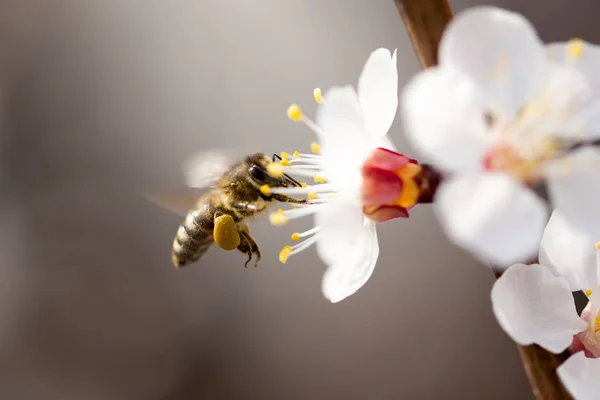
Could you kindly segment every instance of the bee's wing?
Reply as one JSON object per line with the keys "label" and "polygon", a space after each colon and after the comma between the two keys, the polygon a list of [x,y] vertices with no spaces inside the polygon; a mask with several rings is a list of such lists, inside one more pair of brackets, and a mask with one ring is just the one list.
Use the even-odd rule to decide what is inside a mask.
{"label": "bee's wing", "polygon": [[145,197],[152,202],[179,215],[184,216],[191,210],[201,195],[214,188],[221,176],[237,161],[242,159],[245,153],[239,150],[215,149],[208,149],[196,153],[185,160],[182,164],[182,168],[185,181],[187,187],[176,190],[146,194]]}
{"label": "bee's wing", "polygon": [[163,192],[147,193],[144,197],[150,201],[163,208],[173,212],[181,216],[186,216],[189,211],[191,210],[202,194],[206,192],[205,190],[194,188],[185,188],[183,189]]}
{"label": "bee's wing", "polygon": [[237,161],[241,160],[244,154],[238,151],[222,149],[211,149],[198,152],[189,157],[182,163],[182,167],[186,185],[191,188],[210,188],[214,186],[222,175]]}

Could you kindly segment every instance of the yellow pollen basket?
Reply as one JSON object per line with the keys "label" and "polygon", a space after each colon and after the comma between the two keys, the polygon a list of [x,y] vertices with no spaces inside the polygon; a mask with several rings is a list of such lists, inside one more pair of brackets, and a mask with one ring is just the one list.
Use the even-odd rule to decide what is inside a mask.
{"label": "yellow pollen basket", "polygon": [[283,167],[281,164],[277,163],[272,163],[267,166],[267,173],[273,177],[278,178],[283,176]]}
{"label": "yellow pollen basket", "polygon": [[287,223],[287,219],[283,213],[279,213],[277,212],[275,213],[271,213],[269,216],[270,223],[275,226],[281,226],[286,224]]}
{"label": "yellow pollen basket", "polygon": [[323,99],[321,89],[319,88],[315,88],[313,91],[313,96],[316,102],[316,103],[321,104],[323,103]]}
{"label": "yellow pollen basket", "polygon": [[422,168],[416,164],[410,163],[405,166],[395,171],[396,175],[400,178],[403,184],[401,195],[391,204],[406,208],[414,206],[418,200],[420,192],[419,187],[414,179],[421,172]]}
{"label": "yellow pollen basket", "polygon": [[281,251],[279,255],[279,261],[284,264],[286,263],[289,257],[292,250],[291,246],[287,245]]}
{"label": "yellow pollen basket", "polygon": [[318,143],[314,142],[312,142],[311,145],[311,150],[314,154],[318,154],[320,151],[320,147]]}
{"label": "yellow pollen basket", "polygon": [[577,60],[583,55],[584,48],[584,44],[583,40],[576,38],[569,40],[568,44],[567,45],[567,52],[568,56],[572,59]]}
{"label": "yellow pollen basket", "polygon": [[270,193],[270,189],[269,185],[265,184],[260,187],[260,192],[265,195],[269,195]]}
{"label": "yellow pollen basket", "polygon": [[238,226],[230,215],[221,215],[215,219],[213,234],[213,239],[218,246],[225,250],[232,250],[238,247],[241,242],[241,238],[238,232]]}
{"label": "yellow pollen basket", "polygon": [[303,118],[303,113],[299,106],[295,104],[293,104],[288,107],[287,114],[290,119],[297,122],[301,121]]}

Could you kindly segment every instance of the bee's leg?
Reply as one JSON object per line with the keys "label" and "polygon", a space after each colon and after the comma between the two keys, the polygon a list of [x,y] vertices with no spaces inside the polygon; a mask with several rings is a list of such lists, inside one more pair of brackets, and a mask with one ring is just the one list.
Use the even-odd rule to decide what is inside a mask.
{"label": "bee's leg", "polygon": [[215,214],[214,222],[213,237],[216,244],[224,250],[233,250],[239,246],[241,242],[241,238],[238,230],[238,226],[230,215],[217,212]]}
{"label": "bee's leg", "polygon": [[248,239],[246,235],[242,233],[240,233],[241,241],[237,249],[248,256],[248,258],[244,265],[246,269],[248,264],[252,259],[253,253],[251,244]]}
{"label": "bee's leg", "polygon": [[283,194],[275,193],[271,195],[274,199],[280,202],[290,203],[299,204],[305,204],[309,202],[305,199],[296,199],[285,195]]}
{"label": "bee's leg", "polygon": [[251,235],[248,227],[246,224],[240,223],[239,225],[238,223],[240,235],[243,237],[243,241],[247,242],[250,248],[251,253],[256,255],[255,263],[254,263],[257,268],[261,258],[261,254],[259,248],[257,244],[254,240]]}

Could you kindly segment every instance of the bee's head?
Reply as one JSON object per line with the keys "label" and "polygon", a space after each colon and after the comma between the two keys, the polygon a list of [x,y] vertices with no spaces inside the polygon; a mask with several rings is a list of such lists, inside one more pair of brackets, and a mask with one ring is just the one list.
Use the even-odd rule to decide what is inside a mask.
{"label": "bee's head", "polygon": [[253,182],[258,188],[267,185],[270,187],[280,187],[297,186],[294,181],[288,175],[283,174],[283,170],[278,162],[273,160],[265,154],[261,153],[257,153],[247,157],[246,162],[248,166],[248,173]]}

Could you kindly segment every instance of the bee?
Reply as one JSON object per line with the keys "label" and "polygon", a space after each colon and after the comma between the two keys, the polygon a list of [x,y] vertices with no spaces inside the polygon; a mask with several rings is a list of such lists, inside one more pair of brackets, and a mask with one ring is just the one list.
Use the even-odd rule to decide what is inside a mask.
{"label": "bee", "polygon": [[224,250],[236,249],[247,256],[245,268],[255,255],[255,267],[259,264],[261,257],[259,246],[253,238],[245,221],[262,214],[274,201],[301,204],[306,203],[306,199],[296,199],[282,194],[270,193],[268,187],[301,187],[300,183],[282,172],[276,160],[281,158],[276,154],[271,158],[262,153],[251,154],[232,164],[221,152],[204,152],[196,155],[184,163],[184,173],[186,178],[188,189],[184,195],[146,195],[148,199],[161,206],[181,214],[185,214],[185,220],[180,224],[174,239],[172,249],[172,263],[177,268],[183,267],[199,260],[210,248],[215,243]]}

